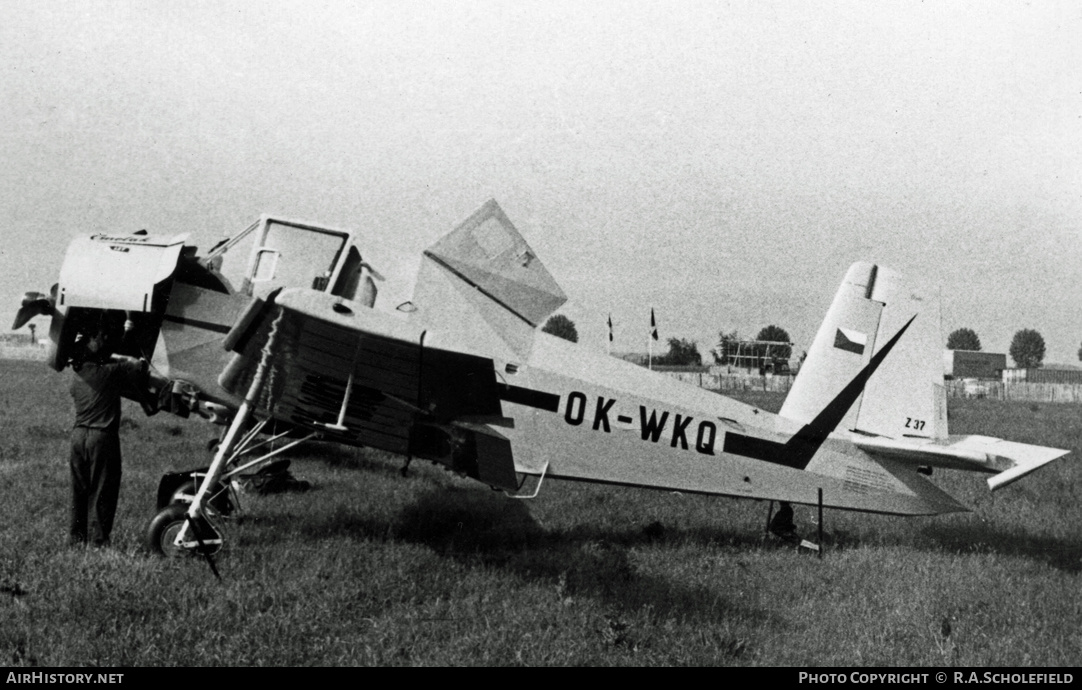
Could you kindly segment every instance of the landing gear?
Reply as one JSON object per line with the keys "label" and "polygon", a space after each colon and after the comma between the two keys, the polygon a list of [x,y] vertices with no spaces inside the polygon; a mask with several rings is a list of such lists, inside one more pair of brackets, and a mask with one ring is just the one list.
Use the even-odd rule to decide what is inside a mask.
{"label": "landing gear", "polygon": [[[266,466],[278,455],[317,436],[314,432],[249,460],[249,454],[288,435],[289,431],[273,435],[264,440],[255,440],[267,423],[262,420],[242,435],[241,430],[250,417],[243,406],[229,427],[229,432],[220,446],[210,467],[201,469],[169,473],[162,478],[158,493],[159,511],[147,526],[145,545],[151,553],[173,556],[188,551],[208,556],[220,550],[222,537],[218,526],[222,516],[234,515],[240,510],[239,497],[233,488],[235,480],[244,480],[244,473]],[[285,480],[286,472],[257,474],[264,482]],[[293,481],[296,488],[308,488],[305,483]],[[248,461],[241,463],[242,456]]]}
{"label": "landing gear", "polygon": [[220,530],[212,524],[210,515],[218,517],[208,510],[209,516],[194,519],[192,523],[196,527],[188,529],[186,538],[182,541],[177,539],[189,522],[188,505],[177,503],[166,507],[153,518],[148,525],[144,540],[144,545],[148,552],[170,558],[175,558],[192,554],[198,554],[206,556],[214,555],[220,551],[223,543]]}
{"label": "landing gear", "polygon": [[803,538],[798,534],[794,520],[794,512],[792,506],[787,502],[781,500],[778,512],[773,512],[774,501],[771,501],[768,509],[767,526],[767,531],[780,540],[798,547],[816,552],[821,558],[822,552],[823,533],[822,529],[823,519],[822,515],[823,507],[822,489],[818,490],[818,542],[812,542]]}
{"label": "landing gear", "polygon": [[[163,478],[159,488],[159,511],[169,505],[178,504],[189,505],[193,503],[207,469],[200,469],[181,473],[170,473]],[[223,516],[229,516],[239,509],[239,499],[228,483],[219,482],[207,493],[206,502],[218,513]],[[184,480],[185,476],[192,477]]]}
{"label": "landing gear", "polygon": [[145,542],[149,552],[170,555],[188,552],[204,556],[213,573],[218,576],[212,555],[222,548],[222,535],[216,524],[219,518],[218,500],[230,501],[231,480],[242,472],[267,463],[269,459],[294,446],[317,436],[315,432],[238,466],[239,458],[259,447],[273,442],[289,433],[284,432],[261,442],[254,441],[267,424],[267,420],[259,421],[251,429],[245,430],[254,413],[269,367],[269,360],[277,328],[276,320],[246,395],[217,447],[211,465],[204,471],[193,473],[192,482],[176,473],[167,476],[159,488],[159,507],[164,500],[180,502],[164,505],[148,525]]}
{"label": "landing gear", "polygon": [[147,551],[153,554],[173,558],[178,557],[186,553],[182,548],[175,545],[176,538],[187,517],[187,505],[177,503],[168,506],[157,514],[148,525],[144,540],[144,545]]}
{"label": "landing gear", "polygon": [[794,521],[794,511],[792,507],[789,503],[782,501],[778,511],[770,518],[768,528],[770,532],[782,540],[796,543],[799,542]]}
{"label": "landing gear", "polygon": [[169,501],[169,505],[176,504],[189,504],[194,501],[194,497],[198,489],[198,485],[194,479],[185,483],[176,489],[172,494]]}
{"label": "landing gear", "polygon": [[[263,440],[256,440],[268,422],[259,420],[251,429],[244,430],[252,415],[252,405],[246,401],[239,409],[216,451],[214,458],[209,468],[170,473],[163,477],[158,494],[159,511],[148,525],[144,543],[151,553],[173,556],[188,552],[206,556],[211,568],[215,569],[211,556],[222,548],[222,533],[218,527],[222,515],[231,515],[240,505],[232,488],[235,479],[259,466],[266,466],[273,457],[319,435],[317,431],[242,463],[241,458],[288,435],[290,431],[274,434]],[[254,398],[258,392],[258,376],[248,397]]]}

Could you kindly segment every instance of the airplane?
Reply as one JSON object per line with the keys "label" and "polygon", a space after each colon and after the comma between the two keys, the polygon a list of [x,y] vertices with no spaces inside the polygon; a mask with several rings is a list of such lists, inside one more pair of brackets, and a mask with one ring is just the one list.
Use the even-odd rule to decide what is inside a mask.
{"label": "airplane", "polygon": [[567,301],[564,292],[494,199],[422,253],[410,297],[380,272],[378,244],[369,247],[349,231],[267,215],[201,256],[186,236],[100,233],[72,240],[51,294],[27,293],[13,327],[18,328],[36,315],[51,315],[48,364],[58,372],[67,366],[79,330],[105,316],[126,323],[121,355],[145,358],[166,384],[146,406],[209,419],[225,427],[209,467],[167,473],[158,485],[158,512],[147,526],[147,548],[168,555],[217,553],[223,543],[221,516],[232,509],[236,479],[272,463],[285,450],[313,440],[380,449],[412,459],[426,459],[516,497],[536,497],[545,478],[617,484],[898,515],[933,515],[968,510],[926,478],[934,467],[988,472],[990,489],[999,490],[1069,451],[980,436],[949,435],[936,300],[916,293],[898,273],[870,262],[850,266],[778,415],[541,332],[542,325]]}

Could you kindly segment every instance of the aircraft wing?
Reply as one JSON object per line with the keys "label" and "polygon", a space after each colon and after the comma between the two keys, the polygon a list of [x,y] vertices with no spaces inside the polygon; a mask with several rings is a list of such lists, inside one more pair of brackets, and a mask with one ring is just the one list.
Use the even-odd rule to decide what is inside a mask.
{"label": "aircraft wing", "polygon": [[327,439],[430,459],[493,486],[513,490],[518,485],[509,441],[488,425],[513,425],[501,415],[501,392],[505,387],[497,381],[492,360],[443,347],[436,337],[389,314],[313,290],[291,289],[254,301],[227,336],[224,346],[235,354],[218,379],[221,386],[234,395],[248,398],[260,413],[288,424],[320,431]]}
{"label": "aircraft wing", "polygon": [[994,473],[987,481],[990,489],[995,490],[1011,483],[1070,451],[1014,442],[979,435],[952,436],[947,439],[896,439],[881,437],[856,435],[853,440],[854,444],[870,454],[931,467],[971,470]]}

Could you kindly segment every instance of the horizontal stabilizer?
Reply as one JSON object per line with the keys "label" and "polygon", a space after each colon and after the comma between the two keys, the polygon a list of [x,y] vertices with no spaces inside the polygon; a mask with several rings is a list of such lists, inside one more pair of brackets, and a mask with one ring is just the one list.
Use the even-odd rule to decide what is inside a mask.
{"label": "horizontal stabilizer", "polygon": [[1067,454],[1070,451],[993,439],[997,442],[992,447],[998,457],[1007,459],[1013,463],[1013,467],[992,477],[987,480],[990,489],[995,490],[1003,487],[1030,473],[1055,459]]}
{"label": "horizontal stabilizer", "polygon": [[894,439],[883,437],[856,437],[852,440],[856,446],[872,455],[925,466],[996,473],[988,481],[990,489],[994,490],[1007,485],[1059,457],[1065,455],[1070,451],[1013,442],[984,436],[955,436],[946,440]]}
{"label": "horizontal stabilizer", "polygon": [[995,466],[996,456],[990,454],[985,450],[961,443],[955,444],[919,439],[894,439],[886,437],[871,437],[855,436],[853,440],[855,446],[873,455],[925,466],[976,471],[995,472],[1009,469],[1010,465]]}

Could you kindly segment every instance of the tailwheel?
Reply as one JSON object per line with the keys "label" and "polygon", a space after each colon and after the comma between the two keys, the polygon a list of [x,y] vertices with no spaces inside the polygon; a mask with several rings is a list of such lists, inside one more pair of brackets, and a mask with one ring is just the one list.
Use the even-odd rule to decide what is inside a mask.
{"label": "tailwheel", "polygon": [[[146,549],[151,553],[171,558],[195,554],[207,556],[215,554],[221,550],[223,540],[220,530],[212,524],[211,520],[203,517],[192,520],[185,536],[184,542],[179,546],[174,543],[188,521],[188,505],[176,503],[168,506],[159,512],[148,524],[144,542]],[[207,517],[213,518],[218,516],[212,514]]]}

